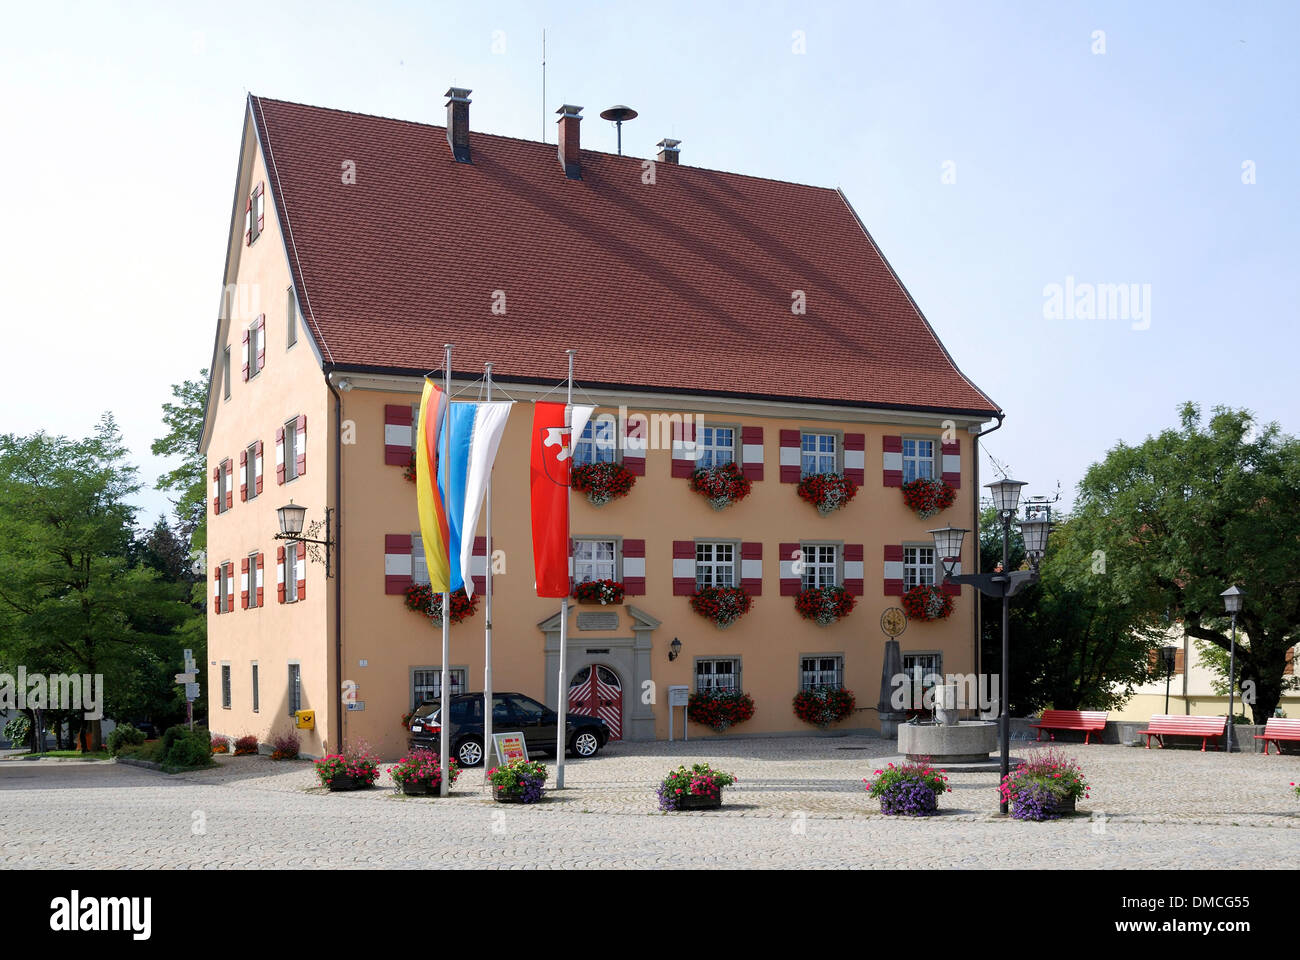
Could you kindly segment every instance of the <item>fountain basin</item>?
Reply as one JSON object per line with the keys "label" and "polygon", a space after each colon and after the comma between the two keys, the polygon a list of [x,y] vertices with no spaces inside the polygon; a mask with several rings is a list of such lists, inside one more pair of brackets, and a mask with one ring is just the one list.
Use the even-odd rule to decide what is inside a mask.
{"label": "fountain basin", "polygon": [[897,727],[899,752],[912,761],[926,756],[934,764],[973,763],[987,760],[990,753],[998,748],[998,723],[989,721],[961,721],[952,725],[935,723],[901,724]]}

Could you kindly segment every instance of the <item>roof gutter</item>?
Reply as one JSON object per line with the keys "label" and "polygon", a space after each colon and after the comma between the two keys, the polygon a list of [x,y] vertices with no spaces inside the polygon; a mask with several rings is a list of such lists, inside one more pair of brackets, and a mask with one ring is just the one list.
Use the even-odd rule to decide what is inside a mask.
{"label": "roof gutter", "polygon": [[342,607],[343,552],[341,548],[343,523],[342,516],[342,472],[341,468],[342,410],[342,398],[331,379],[331,371],[326,367],[325,382],[335,401],[334,456],[334,517],[333,534],[335,555],[334,560],[334,653],[336,677],[335,689],[336,735],[337,752],[345,753],[344,736],[344,705],[342,664],[343,634]]}
{"label": "roof gutter", "polygon": [[[973,522],[975,533],[975,573],[981,573],[980,538],[980,498],[978,493],[980,482],[979,439],[1003,427],[1004,414],[997,413],[997,425],[973,435],[972,440],[974,501],[973,506]],[[974,672],[978,678],[981,674],[982,616],[983,594],[976,589],[975,594],[976,602],[973,606],[973,658]],[[999,690],[999,698],[1005,695],[1005,691]],[[982,685],[978,689],[985,689]]]}

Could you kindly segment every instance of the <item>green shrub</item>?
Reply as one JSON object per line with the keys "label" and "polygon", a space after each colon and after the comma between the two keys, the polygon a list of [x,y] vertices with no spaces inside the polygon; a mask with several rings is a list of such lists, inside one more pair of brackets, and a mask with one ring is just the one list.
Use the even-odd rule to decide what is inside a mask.
{"label": "green shrub", "polygon": [[130,724],[123,724],[115,727],[108,736],[106,744],[109,753],[115,756],[119,755],[125,747],[142,745],[145,741],[144,733]]}
{"label": "green shrub", "polygon": [[212,748],[210,736],[207,730],[200,728],[190,731],[186,726],[174,726],[166,730],[157,750],[164,766],[175,768],[184,768],[205,767],[210,763]]}
{"label": "green shrub", "polygon": [[9,741],[13,748],[20,748],[26,745],[31,726],[30,718],[26,714],[20,713],[9,720],[3,728],[3,732],[0,736]]}

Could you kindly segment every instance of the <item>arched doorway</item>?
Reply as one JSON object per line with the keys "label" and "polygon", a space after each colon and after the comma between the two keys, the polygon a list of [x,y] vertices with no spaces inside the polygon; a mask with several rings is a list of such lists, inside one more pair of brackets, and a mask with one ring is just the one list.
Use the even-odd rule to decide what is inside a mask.
{"label": "arched doorway", "polygon": [[604,720],[609,728],[611,741],[622,739],[622,688],[617,674],[606,666],[593,664],[578,671],[571,679],[568,698],[568,708],[570,712],[588,716],[595,716]]}

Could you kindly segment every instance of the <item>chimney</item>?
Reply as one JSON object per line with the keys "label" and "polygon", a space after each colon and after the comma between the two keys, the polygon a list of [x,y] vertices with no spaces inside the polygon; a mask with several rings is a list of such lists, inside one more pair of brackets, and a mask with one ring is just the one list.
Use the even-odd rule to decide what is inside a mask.
{"label": "chimney", "polygon": [[469,121],[470,89],[450,87],[445,95],[449,98],[446,105],[447,109],[446,136],[456,162],[471,163],[469,140]]}
{"label": "chimney", "polygon": [[665,138],[658,143],[660,150],[657,156],[657,161],[661,163],[679,164],[679,148],[680,140]]}
{"label": "chimney", "polygon": [[580,145],[580,127],[582,107],[566,104],[556,111],[560,116],[557,155],[567,178],[572,179],[581,179],[581,170],[579,157]]}

